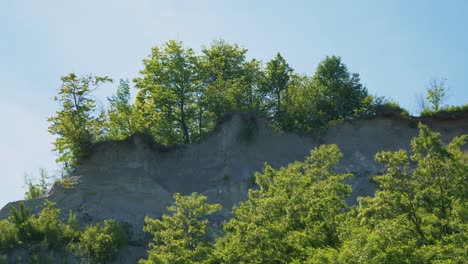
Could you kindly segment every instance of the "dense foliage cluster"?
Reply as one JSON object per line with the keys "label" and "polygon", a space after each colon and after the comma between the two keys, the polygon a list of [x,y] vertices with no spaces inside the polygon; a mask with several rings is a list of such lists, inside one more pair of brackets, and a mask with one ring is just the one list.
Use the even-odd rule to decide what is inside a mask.
{"label": "dense foliage cluster", "polygon": [[173,215],[163,215],[161,220],[146,217],[144,230],[153,236],[153,241],[149,245],[150,249],[148,258],[139,262],[143,264],[160,263],[172,263],[177,264],[206,262],[212,258],[213,245],[210,240],[210,233],[207,216],[221,209],[221,206],[217,204],[209,204],[205,203],[206,197],[193,193],[189,196],[182,196],[178,193],[174,194],[175,204],[167,208]]}
{"label": "dense foliage cluster", "polygon": [[138,131],[147,133],[153,136],[157,142],[170,145],[197,141],[213,129],[218,120],[227,113],[235,111],[244,112],[253,112],[260,116],[270,120],[273,125],[284,131],[298,131],[307,132],[320,130],[337,121],[356,116],[360,117],[375,115],[376,106],[384,103],[381,98],[374,98],[360,82],[359,75],[355,73],[350,73],[339,57],[327,57],[320,63],[312,77],[296,74],[283,57],[279,53],[264,65],[258,60],[246,58],[247,49],[221,41],[214,41],[209,47],[203,48],[199,56],[190,48],[184,47],[181,42],[169,41],[163,45],[154,47],[148,57],[143,60],[144,67],[133,81],[137,91],[135,101],[131,101],[130,83],[126,80],[121,80],[115,95],[109,98],[109,109],[98,109],[96,102],[91,93],[100,85],[113,81],[107,77],[69,75],[62,78],[63,83],[56,101],[60,103],[62,109],[49,119],[51,123],[48,131],[57,136],[54,146],[59,155],[58,161],[63,164],[66,171],[76,166],[78,160],[85,156],[90,145],[95,142],[108,139],[115,140],[123,139]]}
{"label": "dense foliage cluster", "polygon": [[10,206],[10,216],[6,219],[0,220],[0,253],[6,253],[14,249],[24,249],[28,252],[27,258],[31,260],[37,260],[41,263],[40,259],[49,259],[45,263],[52,262],[51,257],[55,255],[61,255],[67,260],[67,254],[73,254],[92,262],[102,263],[115,257],[122,246],[126,244],[129,239],[129,231],[126,225],[117,223],[115,220],[106,220],[102,223],[98,223],[82,228],[77,223],[76,215],[70,211],[68,221],[62,221],[60,217],[60,209],[56,208],[54,203],[46,200],[43,208],[38,216],[34,215],[31,210],[21,202],[18,207]]}

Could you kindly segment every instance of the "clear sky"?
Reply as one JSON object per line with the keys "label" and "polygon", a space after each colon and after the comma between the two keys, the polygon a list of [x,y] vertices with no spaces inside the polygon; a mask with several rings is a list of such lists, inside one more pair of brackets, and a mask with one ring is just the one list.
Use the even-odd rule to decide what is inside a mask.
{"label": "clear sky", "polygon": [[[468,103],[468,1],[461,0],[433,1],[426,0],[398,1],[305,1],[257,1],[251,0],[213,1],[103,0],[82,0],[78,1],[56,0],[17,0],[1,2],[0,8],[0,112],[3,120],[0,131],[0,207],[11,201],[20,199],[24,196],[23,176],[25,172],[37,175],[41,166],[52,172],[56,169],[51,142],[53,138],[47,132],[47,118],[59,109],[52,100],[60,85],[60,77],[69,73],[107,75],[117,80],[121,78],[134,78],[142,68],[142,59],[148,55],[152,46],[160,45],[170,39],[180,40],[197,51],[214,40],[220,38],[248,49],[248,56],[267,62],[279,51],[296,72],[311,75],[320,61],[327,55],[339,55],[350,71],[359,73],[369,92],[395,100],[414,114],[416,109],[415,94],[423,92],[431,79],[445,77],[451,94],[447,104],[456,105]],[[103,100],[115,90],[116,85],[102,88],[98,96]]]}

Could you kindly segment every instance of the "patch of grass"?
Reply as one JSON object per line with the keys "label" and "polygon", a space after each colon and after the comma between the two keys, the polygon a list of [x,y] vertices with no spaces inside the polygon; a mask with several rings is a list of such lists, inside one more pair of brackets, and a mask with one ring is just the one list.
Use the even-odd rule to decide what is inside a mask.
{"label": "patch of grass", "polygon": [[429,110],[431,109],[426,109],[421,112],[420,117],[427,118],[448,119],[456,119],[463,116],[468,114],[468,104],[464,104],[466,105],[444,107],[437,111]]}

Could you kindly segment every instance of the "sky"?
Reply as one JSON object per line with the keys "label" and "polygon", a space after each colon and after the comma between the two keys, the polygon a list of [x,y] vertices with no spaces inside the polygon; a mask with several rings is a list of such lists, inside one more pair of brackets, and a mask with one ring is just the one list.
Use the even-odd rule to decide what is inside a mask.
{"label": "sky", "polygon": [[[457,105],[468,103],[468,15],[468,1],[459,0],[435,1],[429,0],[397,1],[347,0],[337,1],[256,1],[250,0],[212,1],[98,0],[16,0],[1,2],[0,8],[0,112],[3,120],[0,130],[0,209],[5,203],[24,198],[24,173],[37,176],[39,168],[46,168],[52,175],[57,168],[51,142],[55,139],[47,132],[47,119],[60,109],[53,99],[61,84],[60,77],[72,72],[79,75],[92,74],[111,77],[115,80],[122,78],[134,79],[143,67],[142,60],[149,55],[151,47],[162,44],[171,39],[181,41],[198,52],[214,40],[221,39],[248,49],[248,57],[268,62],[279,51],[296,73],[312,75],[316,67],[326,56],[338,55],[351,72],[360,73],[361,81],[371,93],[394,100],[415,115],[417,111],[416,95],[423,93],[433,79],[446,78],[450,94],[446,104]],[[115,91],[116,84],[100,88],[96,96],[103,101]]]}

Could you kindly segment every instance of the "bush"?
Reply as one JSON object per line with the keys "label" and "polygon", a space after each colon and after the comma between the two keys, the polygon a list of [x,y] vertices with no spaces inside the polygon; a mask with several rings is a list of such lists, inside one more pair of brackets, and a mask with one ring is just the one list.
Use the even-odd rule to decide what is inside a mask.
{"label": "bush", "polygon": [[[102,223],[98,223],[87,227],[84,232],[78,227],[75,213],[74,215],[70,209],[68,222],[63,222],[60,218],[60,209],[56,208],[54,203],[46,200],[43,208],[37,217],[21,202],[18,207],[10,206],[11,213],[7,219],[0,220],[0,253],[5,253],[12,249],[20,246],[30,250],[36,248],[58,249],[71,253],[77,253],[81,255],[85,255],[93,261],[102,262],[112,259],[118,252],[121,247],[126,244],[129,238],[129,225],[119,224],[114,220],[106,220]],[[38,254],[33,250],[29,256],[32,260],[41,262],[43,256]]]}
{"label": "bush", "polygon": [[19,243],[16,236],[17,230],[14,225],[9,221],[6,219],[2,219],[4,220],[0,220],[0,252],[3,252],[8,250],[12,248]]}
{"label": "bush", "polygon": [[409,112],[403,108],[396,102],[392,101],[388,101],[376,107],[376,115],[378,116],[391,117],[408,118],[409,116]]}
{"label": "bush", "polygon": [[121,247],[127,243],[129,238],[129,227],[118,223],[115,220],[109,219],[104,221],[104,223],[100,223],[88,226],[83,233],[79,240],[79,248],[82,254],[95,261],[102,262],[113,259],[117,254]]}
{"label": "bush", "polygon": [[38,241],[42,240],[43,236],[41,232],[39,231],[35,222],[36,218],[30,209],[23,204],[24,203],[20,203],[17,209],[15,206],[10,205],[9,210],[10,208],[10,214],[8,218],[9,222],[13,224],[16,230],[16,235],[17,240],[20,245],[34,241]]}
{"label": "bush", "polygon": [[40,212],[39,216],[36,221],[37,230],[43,235],[43,241],[47,248],[56,248],[62,245],[64,238],[63,233],[65,224],[59,219],[60,209],[55,208],[55,203],[46,200],[44,204],[45,208]]}

